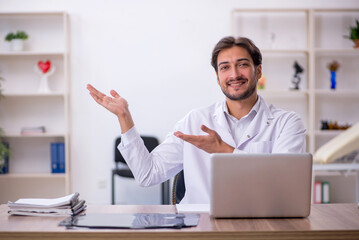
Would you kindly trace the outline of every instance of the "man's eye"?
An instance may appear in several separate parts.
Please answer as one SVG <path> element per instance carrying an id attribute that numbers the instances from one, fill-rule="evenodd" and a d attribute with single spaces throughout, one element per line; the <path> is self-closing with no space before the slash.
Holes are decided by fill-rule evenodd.
<path id="1" fill-rule="evenodd" d="M 219 69 L 221 70 L 225 70 L 228 69 L 228 66 L 223 66 Z"/>
<path id="2" fill-rule="evenodd" d="M 250 66 L 247 64 L 249 63 L 240 63 L 239 66 L 240 67 L 242 68 Z"/>

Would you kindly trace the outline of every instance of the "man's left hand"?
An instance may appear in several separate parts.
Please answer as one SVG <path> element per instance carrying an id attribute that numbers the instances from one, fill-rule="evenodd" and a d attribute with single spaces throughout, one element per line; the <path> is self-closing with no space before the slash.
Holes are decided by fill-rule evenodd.
<path id="1" fill-rule="evenodd" d="M 175 136 L 183 140 L 192 144 L 198 148 L 203 150 L 207 152 L 208 153 L 232 153 L 235 149 L 223 141 L 216 131 L 210 129 L 204 125 L 201 125 L 201 130 L 209 134 L 207 135 L 188 135 L 178 131 L 174 133 Z"/>

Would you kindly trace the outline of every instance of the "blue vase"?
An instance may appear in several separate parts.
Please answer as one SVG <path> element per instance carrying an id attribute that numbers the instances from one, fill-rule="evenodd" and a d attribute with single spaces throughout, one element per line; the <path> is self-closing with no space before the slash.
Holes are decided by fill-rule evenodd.
<path id="1" fill-rule="evenodd" d="M 331 89 L 336 89 L 336 72 L 332 71 L 330 71 L 331 75 L 331 80 L 330 78 L 331 84 Z"/>

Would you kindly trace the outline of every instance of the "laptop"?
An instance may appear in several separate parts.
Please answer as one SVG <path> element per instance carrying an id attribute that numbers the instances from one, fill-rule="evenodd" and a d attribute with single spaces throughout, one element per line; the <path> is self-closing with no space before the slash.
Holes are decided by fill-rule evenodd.
<path id="1" fill-rule="evenodd" d="M 310 215 L 311 199 L 312 171 L 312 155 L 308 153 L 298 154 L 284 153 L 286 154 L 229 154 L 222 153 L 211 155 L 211 189 L 210 216 L 217 218 L 272 218 L 279 217 L 283 218 L 294 217 L 306 217 Z"/>

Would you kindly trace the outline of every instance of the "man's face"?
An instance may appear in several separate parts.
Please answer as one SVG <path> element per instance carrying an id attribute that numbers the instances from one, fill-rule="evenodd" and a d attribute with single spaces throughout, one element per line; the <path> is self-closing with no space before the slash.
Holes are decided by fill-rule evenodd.
<path id="1" fill-rule="evenodd" d="M 242 100 L 246 99 L 252 95 L 256 90 L 257 81 L 261 76 L 261 65 L 255 67 L 252 59 L 246 49 L 236 46 L 230 48 L 222 50 L 219 54 L 217 60 L 218 71 L 217 76 L 218 83 L 226 97 L 232 100 Z"/>

